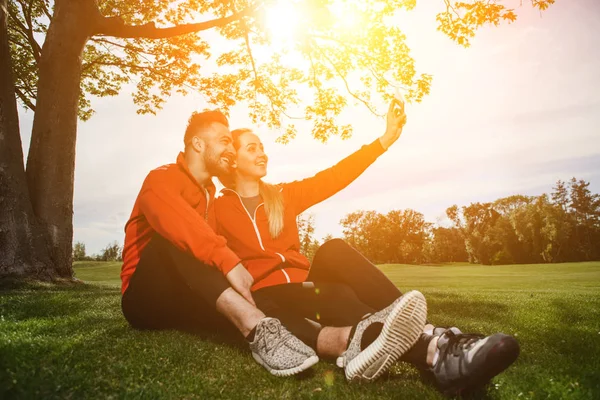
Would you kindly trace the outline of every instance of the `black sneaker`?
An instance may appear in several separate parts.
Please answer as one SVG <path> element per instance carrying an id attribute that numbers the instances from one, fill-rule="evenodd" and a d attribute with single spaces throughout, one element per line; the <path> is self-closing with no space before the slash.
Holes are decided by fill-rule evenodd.
<path id="1" fill-rule="evenodd" d="M 514 337 L 499 333 L 487 337 L 477 334 L 465 334 L 456 329 L 447 329 L 439 338 L 437 345 L 439 353 L 436 363 L 431 369 L 438 387 L 442 392 L 448 395 L 457 395 L 484 385 L 511 365 L 518 357 L 520 350 L 519 344 Z"/>

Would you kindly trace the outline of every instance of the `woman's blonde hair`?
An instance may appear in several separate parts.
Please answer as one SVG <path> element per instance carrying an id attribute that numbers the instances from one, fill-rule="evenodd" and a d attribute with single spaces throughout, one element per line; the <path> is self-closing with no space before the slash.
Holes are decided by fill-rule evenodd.
<path id="1" fill-rule="evenodd" d="M 282 232 L 284 225 L 284 203 L 282 194 L 279 186 L 263 182 L 261 178 L 259 182 L 259 193 L 263 200 L 266 214 L 268 219 L 269 231 L 272 238 L 277 238 Z M 250 129 L 246 128 L 242 128 L 231 131 L 234 145 L 236 151 L 240 149 L 240 142 L 239 137 L 245 133 L 255 133 Z M 225 187 L 235 190 L 235 170 L 227 176 L 218 178 Z"/>

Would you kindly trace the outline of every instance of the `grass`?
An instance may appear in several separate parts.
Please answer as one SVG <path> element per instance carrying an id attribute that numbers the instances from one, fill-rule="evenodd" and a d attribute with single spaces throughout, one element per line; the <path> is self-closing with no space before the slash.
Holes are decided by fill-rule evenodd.
<path id="1" fill-rule="evenodd" d="M 120 311 L 119 263 L 75 263 L 76 276 L 87 284 L 67 287 L 60 286 L 30 285 L 0 291 L 0 398 L 144 398 L 217 398 L 240 399 L 256 398 L 321 399 L 403 398 L 410 399 L 438 399 L 442 398 L 411 366 L 399 365 L 385 378 L 372 385 L 347 384 L 341 372 L 330 362 L 322 362 L 303 376 L 288 378 L 273 378 L 253 361 L 244 343 L 227 341 L 217 336 L 198 336 L 177 332 L 139 332 L 129 328 Z M 418 288 L 428 297 L 430 321 L 442 325 L 456 325 L 467 331 L 491 332 L 500 331 L 518 336 L 523 352 L 515 365 L 495 379 L 478 397 L 493 399 L 600 399 L 600 262 L 550 265 L 484 266 L 462 265 L 426 266 L 386 265 L 380 267 L 403 290 Z"/>

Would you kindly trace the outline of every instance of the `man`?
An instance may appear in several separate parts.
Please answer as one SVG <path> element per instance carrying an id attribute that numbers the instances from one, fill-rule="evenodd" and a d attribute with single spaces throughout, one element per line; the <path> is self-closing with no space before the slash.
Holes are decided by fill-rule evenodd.
<path id="1" fill-rule="evenodd" d="M 248 340 L 254 359 L 274 375 L 281 376 L 293 375 L 309 368 L 317 362 L 318 358 L 313 350 L 287 331 L 276 318 L 268 318 L 256 308 L 248 287 L 252 278 L 238 258 L 226 245 L 226 240 L 214 232 L 216 222 L 213 209 L 214 187 L 211 177 L 228 171 L 234 158 L 234 148 L 227 118 L 217 110 L 193 114 L 189 121 L 184 138 L 185 150 L 178 155 L 177 162 L 157 168 L 149 173 L 143 184 L 125 228 L 124 261 L 121 274 L 122 284 L 122 308 L 124 316 L 133 327 L 140 329 L 231 329 L 231 323 Z"/>

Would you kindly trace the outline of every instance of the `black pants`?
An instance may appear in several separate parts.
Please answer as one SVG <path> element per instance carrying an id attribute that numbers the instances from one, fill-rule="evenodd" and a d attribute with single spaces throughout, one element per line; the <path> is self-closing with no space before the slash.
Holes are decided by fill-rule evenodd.
<path id="1" fill-rule="evenodd" d="M 401 296 L 401 292 L 379 269 L 353 248 L 339 238 L 327 242 L 318 249 L 305 283 L 294 283 L 265 287 L 254 292 L 253 296 L 258 306 L 265 314 L 279 318 L 293 334 L 315 349 L 320 328 L 307 320 L 312 320 L 324 326 L 354 326 L 364 315 L 383 309 Z"/>
<path id="2" fill-rule="evenodd" d="M 372 263 L 356 250 L 341 239 L 333 239 L 323 244 L 316 252 L 306 281 L 343 283 L 352 289 L 361 302 L 375 310 L 381 310 L 389 305 L 402 295 L 401 291 Z"/>
<path id="3" fill-rule="evenodd" d="M 154 330 L 167 329 L 175 329 L 193 332 L 204 331 L 217 331 L 228 336 L 236 334 L 234 326 L 222 315 L 216 311 L 216 300 L 230 285 L 220 271 L 197 260 L 192 256 L 178 249 L 164 238 L 157 234 L 144 249 L 137 267 L 122 298 L 122 309 L 125 317 L 133 328 Z M 265 296 L 255 292 L 254 297 L 259 307 L 267 316 L 277 318 L 299 338 L 316 349 L 316 340 L 321 327 L 305 318 L 320 319 L 314 312 L 322 312 L 324 321 L 341 326 L 348 325 L 352 321 L 369 312 L 368 309 L 349 308 L 352 301 L 358 301 L 350 290 L 345 290 L 334 284 L 325 284 L 311 290 L 301 284 L 276 287 L 272 292 L 280 292 L 283 288 L 287 295 Z M 314 302 L 323 298 L 328 305 L 322 309 Z M 281 298 L 289 301 L 274 301 Z"/>
<path id="4" fill-rule="evenodd" d="M 122 309 L 125 317 L 132 327 L 139 329 L 174 329 L 190 331 L 207 330 L 219 330 L 229 334 L 235 332 L 235 328 L 226 318 L 216 311 L 216 300 L 230 285 L 220 271 L 197 260 L 192 256 L 178 249 L 163 237 L 156 235 L 142 252 L 138 265 L 122 298 Z"/>

